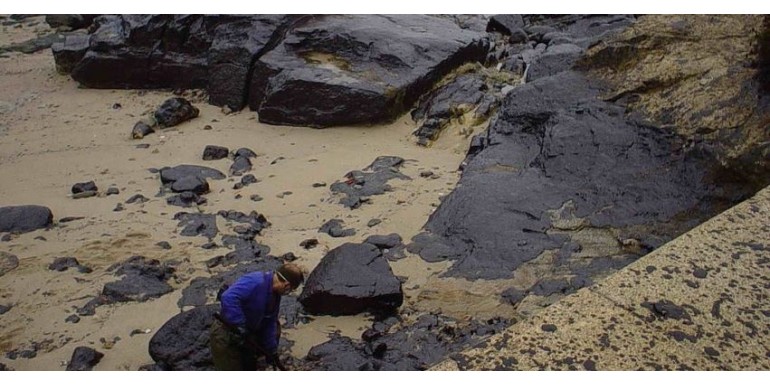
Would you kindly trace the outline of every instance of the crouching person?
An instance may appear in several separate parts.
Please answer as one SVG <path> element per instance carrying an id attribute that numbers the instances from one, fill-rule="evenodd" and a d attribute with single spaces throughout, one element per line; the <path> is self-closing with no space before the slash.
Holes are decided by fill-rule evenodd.
<path id="1" fill-rule="evenodd" d="M 287 263 L 275 271 L 261 271 L 245 274 L 222 293 L 220 313 L 216 314 L 210 333 L 210 347 L 215 368 L 219 370 L 256 370 L 257 359 L 264 356 L 268 364 L 277 369 L 286 370 L 280 361 L 277 351 L 280 334 L 279 312 L 281 296 L 288 294 L 304 282 L 304 274 L 298 265 Z"/>

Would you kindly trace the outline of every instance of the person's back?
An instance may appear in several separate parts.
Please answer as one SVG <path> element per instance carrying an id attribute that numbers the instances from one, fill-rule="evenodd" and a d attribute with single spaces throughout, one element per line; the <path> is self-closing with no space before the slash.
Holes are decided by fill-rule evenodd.
<path id="1" fill-rule="evenodd" d="M 298 287 L 304 280 L 304 274 L 296 264 L 284 264 L 276 271 L 246 273 L 221 294 L 221 310 L 212 326 L 210 336 L 210 347 L 215 367 L 219 370 L 256 370 L 256 358 L 263 355 L 277 367 L 282 367 L 278 359 L 277 350 L 280 334 L 279 312 L 281 295 L 287 294 Z"/>

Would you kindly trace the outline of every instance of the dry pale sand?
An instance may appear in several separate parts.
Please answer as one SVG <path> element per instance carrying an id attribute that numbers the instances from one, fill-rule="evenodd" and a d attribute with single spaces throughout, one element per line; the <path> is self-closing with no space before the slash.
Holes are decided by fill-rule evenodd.
<path id="1" fill-rule="evenodd" d="M 90 346 L 106 354 L 94 370 L 133 370 L 152 362 L 147 349 L 152 334 L 179 310 L 176 303 L 191 278 L 207 274 L 204 261 L 228 251 L 201 249 L 207 238 L 179 236 L 174 213 L 186 210 L 166 204 L 164 197 L 155 197 L 161 182 L 147 169 L 184 164 L 206 165 L 227 173 L 231 160 L 203 161 L 200 155 L 207 144 L 226 146 L 232 150 L 245 146 L 258 153 L 252 172 L 261 181 L 236 191 L 231 188 L 240 177 L 210 182 L 212 191 L 201 211 L 209 213 L 232 209 L 247 213 L 254 210 L 265 215 L 272 224 L 256 239 L 271 248 L 272 255 L 295 252 L 301 265 L 310 271 L 328 251 L 346 242 L 360 242 L 369 235 L 399 233 L 407 243 L 421 229 L 442 195 L 448 194 L 460 178 L 457 169 L 467 150 L 469 137 L 453 126 L 430 148 L 419 147 L 411 134 L 416 126 L 407 116 L 391 124 L 373 127 L 342 127 L 319 130 L 308 128 L 272 126 L 259 123 L 254 112 L 246 110 L 228 115 L 199 99 L 193 103 L 201 110 L 199 118 L 134 141 L 129 136 L 134 123 L 174 95 L 170 92 L 156 91 L 82 89 L 68 76 L 57 74 L 50 49 L 33 54 L 5 53 L 0 62 L 0 206 L 33 204 L 47 206 L 54 212 L 54 228 L 22 234 L 0 244 L 0 250 L 19 256 L 20 267 L 0 277 L 0 304 L 14 307 L 0 317 L 0 362 L 15 370 L 63 370 L 76 346 Z M 414 255 L 390 264 L 397 275 L 407 276 L 405 307 L 462 317 L 495 315 L 508 312 L 490 292 L 492 285 L 498 292 L 505 282 L 474 283 L 437 277 L 447 264 L 427 264 Z M 181 260 L 173 287 L 180 289 L 153 301 L 99 307 L 93 317 L 83 317 L 77 325 L 64 320 L 100 291 L 104 284 L 116 279 L 106 268 L 135 254 L 164 261 Z M 408 159 L 401 171 L 413 180 L 391 180 L 392 192 L 372 198 L 371 203 L 353 211 L 341 205 L 328 187 L 351 170 L 364 169 L 379 155 L 393 155 Z M 324 341 L 332 330 L 357 338 L 370 320 L 364 315 L 352 317 L 315 317 L 313 321 L 286 332 L 286 337 L 296 342 L 290 353 L 302 358 L 312 346 Z M 116 185 L 121 194 L 73 200 L 70 193 L 72 184 L 94 180 L 101 191 Z M 28 39 L 48 27 L 43 23 L 19 28 L 1 27 L 0 46 Z M 71 256 L 95 271 L 89 274 L 50 271 L 47 265 L 60 256 Z M 326 220 L 338 218 L 357 231 L 355 236 L 335 239 L 317 231 Z M 36 358 L 8 360 L 5 353 L 15 349 L 28 349 L 33 342 L 39 344 Z M 125 204 L 125 211 L 112 210 L 138 192 L 152 200 L 143 204 Z M 298 243 L 314 237 L 321 243 L 315 249 L 303 250 Z M 420 171 L 433 171 L 439 178 L 420 178 Z M 86 219 L 58 224 L 59 219 L 72 216 Z M 165 250 L 154 244 L 167 240 L 173 248 Z M 383 222 L 370 229 L 366 223 L 376 218 Z M 151 330 L 148 334 L 129 335 L 134 329 Z M 265 198 L 257 203 L 248 199 L 253 193 Z M 229 224 L 219 221 L 219 230 L 227 232 Z M 326 182 L 326 187 L 312 188 L 314 182 Z M 149 149 L 135 147 L 147 142 Z"/>

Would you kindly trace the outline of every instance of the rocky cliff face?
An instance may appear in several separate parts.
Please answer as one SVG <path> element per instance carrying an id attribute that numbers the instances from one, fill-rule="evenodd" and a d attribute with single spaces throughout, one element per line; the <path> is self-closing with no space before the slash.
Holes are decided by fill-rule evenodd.
<path id="1" fill-rule="evenodd" d="M 500 296 L 526 313 L 589 284 L 624 266 L 767 185 L 768 133 L 767 97 L 760 91 L 757 51 L 762 16 L 644 16 L 628 27 L 585 29 L 587 18 L 523 18 L 530 48 L 521 51 L 527 83 L 510 90 L 486 132 L 474 138 L 459 185 L 430 218 L 423 233 L 415 238 L 409 249 L 429 261 L 450 260 L 454 262 L 445 275 L 473 279 L 512 279 L 512 286 Z M 563 49 L 567 43 L 586 48 L 585 53 Z M 553 65 L 554 61 L 564 64 L 564 52 L 574 52 L 566 65 Z M 535 308 L 525 305 L 537 301 Z"/>
<path id="2" fill-rule="evenodd" d="M 593 76 L 609 81 L 612 86 L 602 97 L 626 106 L 627 112 L 644 116 L 655 124 L 686 139 L 690 144 L 705 143 L 724 168 L 723 173 L 716 176 L 721 181 L 746 178 L 758 189 L 767 184 L 770 164 L 770 125 L 768 119 L 768 98 L 766 88 L 768 61 L 768 17 L 752 15 L 654 15 L 644 17 L 612 39 L 603 41 L 589 49 L 579 65 Z"/>
<path id="3" fill-rule="evenodd" d="M 443 76 L 465 62 L 483 60 L 488 50 L 488 42 L 483 34 L 462 28 L 450 18 L 421 15 L 322 15 L 312 16 L 280 15 L 105 15 L 95 19 L 89 36 L 73 36 L 52 47 L 58 68 L 85 86 L 96 88 L 206 88 L 211 103 L 240 111 L 246 104 L 258 113 L 260 122 L 317 127 L 353 124 L 374 124 L 390 120 L 402 114 Z"/>

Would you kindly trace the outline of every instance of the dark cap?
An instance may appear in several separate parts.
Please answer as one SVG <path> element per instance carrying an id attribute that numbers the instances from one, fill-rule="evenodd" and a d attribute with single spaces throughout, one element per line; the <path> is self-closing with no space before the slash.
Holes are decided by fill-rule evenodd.
<path id="1" fill-rule="evenodd" d="M 299 287 L 304 281 L 304 275 L 300 267 L 295 264 L 291 263 L 286 263 L 281 266 L 277 271 L 278 275 L 282 278 L 289 282 L 293 288 Z"/>

